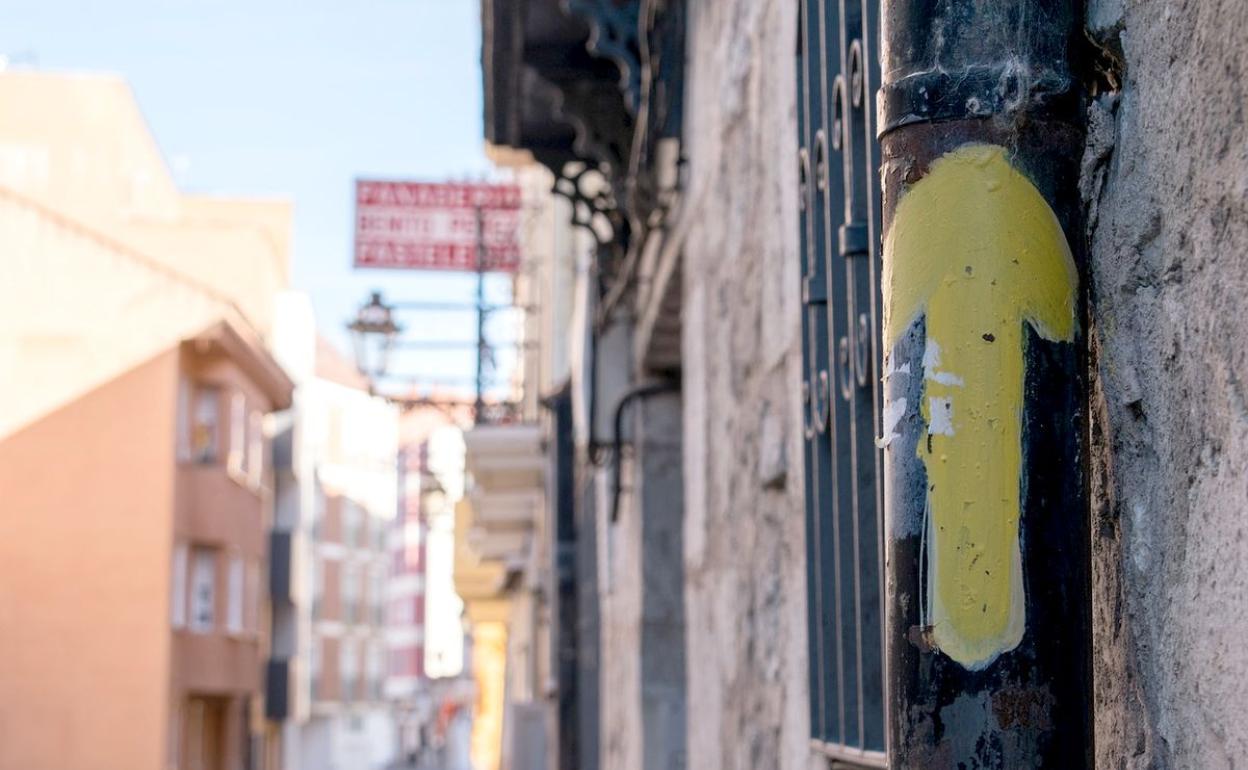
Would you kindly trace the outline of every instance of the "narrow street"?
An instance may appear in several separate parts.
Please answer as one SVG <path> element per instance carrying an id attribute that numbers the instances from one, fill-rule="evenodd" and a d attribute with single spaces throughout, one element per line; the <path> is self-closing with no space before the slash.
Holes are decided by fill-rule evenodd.
<path id="1" fill-rule="evenodd" d="M 0 770 L 1228 770 L 1248 766 L 1248 405 L 1248 2 L 1240 0 L 429 0 L 290 3 L 18 0 L 0 17 Z"/>

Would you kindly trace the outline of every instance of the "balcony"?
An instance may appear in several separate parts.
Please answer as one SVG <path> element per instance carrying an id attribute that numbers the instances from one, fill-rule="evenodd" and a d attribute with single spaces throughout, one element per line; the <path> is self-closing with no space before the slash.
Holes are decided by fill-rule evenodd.
<path id="1" fill-rule="evenodd" d="M 537 424 L 480 425 L 470 430 L 464 436 L 467 461 L 476 483 L 492 491 L 506 492 L 542 489 L 544 457 L 541 441 L 541 430 Z"/>
<path id="2" fill-rule="evenodd" d="M 499 530 L 530 528 L 539 514 L 542 497 L 541 492 L 535 488 L 521 491 L 505 492 L 493 492 L 478 486 L 472 492 L 473 508 L 476 514 L 476 523 L 481 526 Z"/>
<path id="3" fill-rule="evenodd" d="M 242 485 L 231 478 L 224 465 L 182 465 L 178 467 L 176 499 L 177 509 L 176 527 L 179 533 L 188 540 L 225 544 L 241 548 L 244 554 L 259 556 L 263 555 L 265 536 L 262 524 L 264 516 L 264 502 L 257 492 Z"/>
<path id="4" fill-rule="evenodd" d="M 271 660 L 267 662 L 265 678 L 265 698 L 266 718 L 272 721 L 283 721 L 290 715 L 290 710 L 293 700 L 291 688 L 293 683 L 292 664 L 290 660 Z"/>
<path id="5" fill-rule="evenodd" d="M 477 426 L 465 434 L 466 464 L 473 481 L 469 496 L 464 544 L 481 562 L 501 564 L 505 570 L 519 568 L 529 557 L 530 545 L 536 521 L 541 513 L 545 482 L 545 458 L 539 426 L 531 424 Z"/>
<path id="6" fill-rule="evenodd" d="M 269 571 L 270 595 L 274 603 L 293 603 L 292 584 L 292 533 L 288 531 L 275 531 L 270 533 Z"/>
<path id="7" fill-rule="evenodd" d="M 480 526 L 472 526 L 467 533 L 466 544 L 484 561 L 500 562 L 508 570 L 521 568 L 528 558 L 532 535 L 526 530 L 514 530 L 500 531 Z"/>
<path id="8" fill-rule="evenodd" d="M 260 680 L 264 665 L 260 652 L 259 640 L 253 636 L 243 637 L 231 636 L 217 631 L 206 634 L 180 632 L 174 634 L 175 677 L 185 688 L 207 694 L 224 694 L 241 691 L 258 691 L 262 684 Z"/>

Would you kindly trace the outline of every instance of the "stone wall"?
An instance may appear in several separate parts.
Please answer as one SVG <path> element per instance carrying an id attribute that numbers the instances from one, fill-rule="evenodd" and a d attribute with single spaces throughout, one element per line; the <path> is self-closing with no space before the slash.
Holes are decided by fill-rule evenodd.
<path id="1" fill-rule="evenodd" d="M 1088 26 L 1108 50 L 1123 52 L 1122 87 L 1092 104 L 1083 182 L 1090 248 L 1093 450 L 1097 765 L 1106 768 L 1223 768 L 1248 755 L 1248 650 L 1238 636 L 1248 625 L 1248 332 L 1248 46 L 1248 6 L 1239 0 L 1092 0 Z M 800 373 L 793 53 L 797 3 L 780 0 L 691 0 L 687 124 L 689 227 L 684 268 L 685 577 L 689 768 L 739 769 L 808 767 L 799 379 Z"/>
<path id="2" fill-rule="evenodd" d="M 602 613 L 602 770 L 682 770 L 686 767 L 685 740 L 686 725 L 683 570 L 682 555 L 681 397 L 672 390 L 637 396 L 629 402 L 622 449 L 621 484 L 617 509 L 614 491 L 615 458 L 600 471 L 602 491 L 598 504 L 598 532 L 605 533 L 599 595 Z"/>
<path id="3" fill-rule="evenodd" d="M 800 409 L 800 322 L 796 159 L 795 42 L 797 3 L 787 0 L 692 0 L 690 4 L 686 106 L 687 199 L 691 221 L 684 252 L 683 348 L 684 352 L 686 639 L 688 674 L 688 767 L 718 770 L 806 767 L 809 760 Z"/>
<path id="4" fill-rule="evenodd" d="M 1093 0 L 1088 11 L 1091 31 L 1111 49 L 1121 46 L 1126 71 L 1121 93 L 1101 98 L 1092 109 L 1084 178 L 1091 252 L 1092 335 L 1098 380 L 1093 396 L 1095 602 L 1098 768 L 1225 768 L 1241 764 L 1248 751 L 1248 650 L 1241 637 L 1248 624 L 1248 385 L 1248 129 L 1245 125 L 1248 5 L 1237 0 Z"/>
<path id="5" fill-rule="evenodd" d="M 602 624 L 601 680 L 602 686 L 601 734 L 602 770 L 627 770 L 641 767 L 644 742 L 641 705 L 641 665 L 643 595 L 642 568 L 644 557 L 642 519 L 633 495 L 621 493 L 620 508 L 625 512 L 612 521 L 612 486 L 616 460 L 612 457 L 607 466 L 598 471 L 597 528 L 600 540 L 599 587 Z M 639 477 L 629 456 L 619 467 L 630 488 Z"/>
<path id="6" fill-rule="evenodd" d="M 640 667 L 640 702 L 643 743 L 641 767 L 651 770 L 683 770 L 687 766 L 685 749 L 686 719 L 686 678 L 683 543 L 683 489 L 681 467 L 681 396 L 677 391 L 651 395 L 635 406 L 637 431 L 635 445 L 638 451 L 636 462 L 643 468 L 632 491 L 641 528 L 642 558 L 639 571 L 642 588 Z"/>

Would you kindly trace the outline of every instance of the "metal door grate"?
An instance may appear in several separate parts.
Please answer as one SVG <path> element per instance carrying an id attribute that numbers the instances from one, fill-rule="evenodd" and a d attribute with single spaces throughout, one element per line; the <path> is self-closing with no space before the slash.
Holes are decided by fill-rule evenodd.
<path id="1" fill-rule="evenodd" d="M 880 290 L 879 279 L 879 148 L 874 135 L 875 93 L 878 83 L 878 4 L 869 0 L 798 0 L 802 3 L 797 47 L 802 289 L 803 313 L 806 498 L 810 677 L 812 742 L 821 752 L 867 765 L 882 765 L 886 731 L 885 723 L 881 600 L 882 456 L 874 443 L 879 431 Z"/>

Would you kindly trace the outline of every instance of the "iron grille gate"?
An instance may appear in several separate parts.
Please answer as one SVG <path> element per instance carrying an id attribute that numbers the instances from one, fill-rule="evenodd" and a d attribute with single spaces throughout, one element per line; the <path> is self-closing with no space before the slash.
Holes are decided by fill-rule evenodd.
<path id="1" fill-rule="evenodd" d="M 886 730 L 884 700 L 882 617 L 882 456 L 874 441 L 879 432 L 880 246 L 879 146 L 875 138 L 875 92 L 878 86 L 878 3 L 871 0 L 802 0 L 797 49 L 803 319 L 806 495 L 811 716 L 813 746 L 831 756 L 871 766 L 883 766 Z"/>

